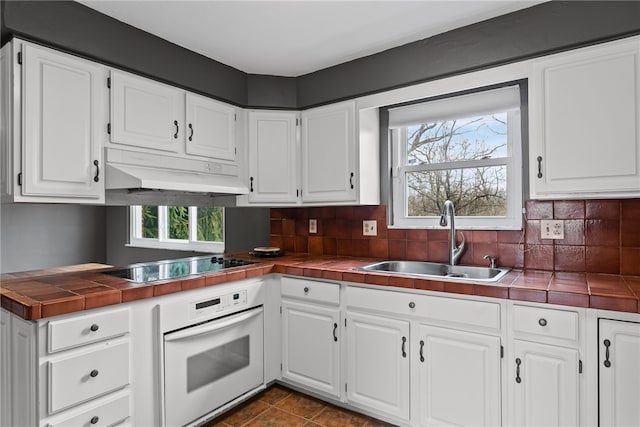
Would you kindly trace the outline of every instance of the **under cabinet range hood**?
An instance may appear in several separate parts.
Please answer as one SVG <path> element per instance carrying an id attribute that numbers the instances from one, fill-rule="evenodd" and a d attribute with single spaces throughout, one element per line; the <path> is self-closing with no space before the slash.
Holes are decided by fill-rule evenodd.
<path id="1" fill-rule="evenodd" d="M 116 193 L 120 194 L 141 195 L 152 193 L 157 196 L 165 195 L 175 197 L 183 195 L 196 196 L 232 196 L 248 194 L 248 188 L 238 176 L 238 165 L 212 161 L 206 161 L 182 158 L 175 156 L 154 154 L 107 148 L 105 152 L 106 163 L 105 184 L 107 195 Z"/>

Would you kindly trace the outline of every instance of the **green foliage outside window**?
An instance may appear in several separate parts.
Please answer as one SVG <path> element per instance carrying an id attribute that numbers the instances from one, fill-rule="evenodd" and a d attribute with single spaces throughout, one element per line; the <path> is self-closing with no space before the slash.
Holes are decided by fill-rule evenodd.
<path id="1" fill-rule="evenodd" d="M 188 207 L 182 206 L 168 206 L 168 218 L 169 230 L 168 237 L 171 239 L 189 240 L 189 211 Z"/>
<path id="2" fill-rule="evenodd" d="M 157 240 L 159 231 L 158 206 L 142 206 L 142 238 L 153 238 Z"/>
<path id="3" fill-rule="evenodd" d="M 212 242 L 223 242 L 224 233 L 223 208 L 215 207 L 209 208 L 197 208 L 197 241 Z M 189 207 L 183 206 L 170 206 L 167 208 L 168 234 L 168 239 L 185 240 L 189 240 L 190 236 L 189 231 Z M 159 239 L 159 229 L 158 206 L 142 206 L 142 238 Z"/>

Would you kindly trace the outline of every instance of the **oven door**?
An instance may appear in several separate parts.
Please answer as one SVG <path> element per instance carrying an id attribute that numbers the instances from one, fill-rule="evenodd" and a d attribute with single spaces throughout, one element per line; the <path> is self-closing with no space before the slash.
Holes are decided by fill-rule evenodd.
<path id="1" fill-rule="evenodd" d="M 182 426 L 191 422 L 263 384 L 263 308 L 259 307 L 254 309 L 174 332 L 165 334 L 164 340 L 165 426 Z"/>

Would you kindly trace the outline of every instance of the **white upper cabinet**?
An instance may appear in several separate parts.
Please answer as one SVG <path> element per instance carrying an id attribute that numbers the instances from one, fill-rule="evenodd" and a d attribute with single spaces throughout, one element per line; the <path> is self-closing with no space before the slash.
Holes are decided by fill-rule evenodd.
<path id="1" fill-rule="evenodd" d="M 297 166 L 297 127 L 298 113 L 289 112 L 249 111 L 249 126 L 248 147 L 249 167 L 249 202 L 276 203 L 294 203 L 298 200 L 299 188 L 299 170 Z"/>
<path id="2" fill-rule="evenodd" d="M 5 133 L 4 150 L 7 157 L 3 160 L 14 175 L 13 197 L 13 201 L 89 203 L 104 203 L 104 181 L 101 142 L 101 137 L 104 127 L 104 69 L 100 65 L 42 47 L 14 40 L 14 57 L 7 56 L 5 60 L 15 60 L 13 77 L 14 85 L 13 136 Z M 9 129 L 9 110 L 3 118 L 7 124 L 5 132 Z M 7 44 L 6 49 L 10 52 L 11 46 Z M 17 63 L 20 54 L 22 64 Z M 9 94 L 8 86 L 4 86 Z"/>
<path id="3" fill-rule="evenodd" d="M 236 107 L 141 77 L 114 70 L 111 74 L 111 135 L 110 142 L 115 144 L 174 153 L 182 157 L 201 157 L 236 162 L 235 126 Z"/>
<path id="4" fill-rule="evenodd" d="M 303 111 L 302 116 L 302 201 L 307 202 L 357 201 L 355 188 L 357 184 L 356 165 L 356 112 L 355 101 L 347 101 L 326 106 Z"/>
<path id="5" fill-rule="evenodd" d="M 248 139 L 248 155 L 249 171 L 246 175 L 250 193 L 248 199 L 240 199 L 239 203 L 267 205 L 278 205 L 379 204 L 379 129 L 377 109 L 357 112 L 356 101 L 352 100 L 303 111 L 303 113 L 253 110 L 249 112 Z"/>
<path id="6" fill-rule="evenodd" d="M 126 145 L 173 152 L 178 152 L 182 144 L 184 132 L 183 126 L 184 92 L 176 88 L 147 79 L 118 71 L 111 71 L 111 142 Z"/>
<path id="7" fill-rule="evenodd" d="M 533 62 L 533 74 L 530 89 L 530 177 L 532 198 L 640 197 L 640 77 L 640 38 L 629 39 L 571 51 L 542 58 Z"/>
<path id="8" fill-rule="evenodd" d="M 235 143 L 235 110 L 232 106 L 198 95 L 186 93 L 186 126 L 185 130 L 186 146 L 185 150 L 187 154 L 234 161 L 236 156 Z"/>

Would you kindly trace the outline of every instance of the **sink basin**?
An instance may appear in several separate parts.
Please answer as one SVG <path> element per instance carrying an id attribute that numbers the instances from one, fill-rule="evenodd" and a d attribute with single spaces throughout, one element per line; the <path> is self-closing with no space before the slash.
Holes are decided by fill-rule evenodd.
<path id="1" fill-rule="evenodd" d="M 452 266 L 447 264 L 415 261 L 384 261 L 355 268 L 356 270 L 374 272 L 382 272 L 401 275 L 415 276 L 419 277 L 458 280 L 470 280 L 482 282 L 497 282 L 511 270 L 508 268 L 497 268 L 464 266 L 456 265 Z"/>

